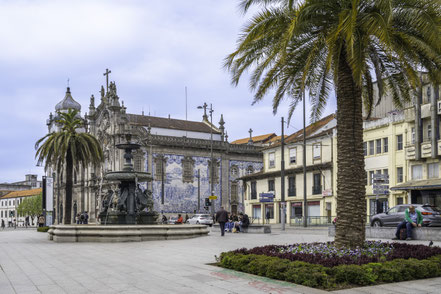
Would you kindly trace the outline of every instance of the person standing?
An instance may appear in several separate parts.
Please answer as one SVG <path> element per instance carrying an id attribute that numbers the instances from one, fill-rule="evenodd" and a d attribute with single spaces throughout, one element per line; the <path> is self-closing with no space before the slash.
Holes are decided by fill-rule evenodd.
<path id="1" fill-rule="evenodd" d="M 29 220 L 29 216 L 26 216 L 25 221 L 25 226 L 26 228 L 30 225 Z"/>
<path id="2" fill-rule="evenodd" d="M 266 223 L 269 224 L 270 216 L 270 212 L 268 209 L 266 212 Z"/>
<path id="3" fill-rule="evenodd" d="M 221 231 L 221 236 L 224 236 L 225 230 L 225 224 L 228 220 L 228 213 L 222 206 L 218 212 L 217 210 L 216 217 L 216 221 L 219 223 Z"/>
<path id="4" fill-rule="evenodd" d="M 5 228 L 5 222 L 2 218 L 1 223 L 1 227 L 3 231 Z"/>

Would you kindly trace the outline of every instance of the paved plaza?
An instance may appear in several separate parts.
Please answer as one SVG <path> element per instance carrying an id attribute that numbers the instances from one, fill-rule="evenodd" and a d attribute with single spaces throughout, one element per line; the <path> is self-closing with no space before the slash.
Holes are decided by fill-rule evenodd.
<path id="1" fill-rule="evenodd" d="M 326 229 L 289 229 L 284 232 L 274 226 L 272 234 L 227 234 L 222 238 L 218 232 L 212 232 L 207 237 L 179 240 L 120 243 L 56 243 L 48 241 L 46 233 L 39 233 L 32 229 L 8 229 L 0 232 L 0 293 L 152 293 L 271 293 L 275 294 L 294 293 L 328 293 L 323 291 L 228 270 L 210 265 L 221 252 L 243 247 L 251 247 L 268 244 L 281 244 L 303 242 L 328 241 Z M 441 278 L 431 279 L 344 290 L 336 293 L 440 293 Z M 412 242 L 425 244 L 428 242 Z"/>

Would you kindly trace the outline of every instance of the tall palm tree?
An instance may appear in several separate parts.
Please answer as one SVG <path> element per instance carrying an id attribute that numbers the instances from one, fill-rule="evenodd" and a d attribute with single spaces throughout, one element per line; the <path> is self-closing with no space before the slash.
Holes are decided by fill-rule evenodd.
<path id="1" fill-rule="evenodd" d="M 319 118 L 334 87 L 337 100 L 337 213 L 339 220 L 335 240 L 338 246 L 359 246 L 365 241 L 366 206 L 365 193 L 366 174 L 364 169 L 362 115 L 363 102 L 369 116 L 372 105 L 379 102 L 386 90 L 398 107 L 411 99 L 411 90 L 420 85 L 419 70 L 426 70 L 432 82 L 439 84 L 441 63 L 441 0 L 306 0 L 302 1 L 284 0 L 241 0 L 240 5 L 245 13 L 252 5 L 259 5 L 261 9 L 246 25 L 238 40 L 237 49 L 226 58 L 225 65 L 232 75 L 232 83 L 236 86 L 245 71 L 251 70 L 250 86 L 255 92 L 254 103 L 260 101 L 268 92 L 273 90 L 273 110 L 275 114 L 283 98 L 290 100 L 289 116 L 290 120 L 297 103 L 302 100 L 302 92 L 307 90 L 312 104 L 311 120 Z M 378 89 L 378 100 L 374 101 L 374 82 L 376 78 Z"/>
<path id="2" fill-rule="evenodd" d="M 60 124 L 61 128 L 58 132 L 52 132 L 37 141 L 35 145 L 36 150 L 36 157 L 40 161 L 45 161 L 45 169 L 52 167 L 56 169 L 58 175 L 65 167 L 66 177 L 64 213 L 64 217 L 63 224 L 71 224 L 72 197 L 73 179 L 73 172 L 81 167 L 85 168 L 88 164 L 99 165 L 103 159 L 103 153 L 99 143 L 95 137 L 90 134 L 83 132 L 77 132 L 77 129 L 81 128 L 85 125 L 77 116 L 78 110 L 69 109 L 68 112 L 58 112 L 59 119 L 55 121 Z"/>

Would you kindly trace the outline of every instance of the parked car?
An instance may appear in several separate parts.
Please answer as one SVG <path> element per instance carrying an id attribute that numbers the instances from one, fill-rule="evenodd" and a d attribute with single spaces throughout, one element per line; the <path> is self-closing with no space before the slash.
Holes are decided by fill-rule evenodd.
<path id="1" fill-rule="evenodd" d="M 168 221 L 168 224 L 176 224 L 176 223 L 178 219 L 178 217 L 176 216 L 171 216 Z"/>
<path id="2" fill-rule="evenodd" d="M 213 220 L 210 214 L 195 214 L 194 216 L 187 221 L 187 223 L 192 224 L 201 224 L 208 225 L 211 227 L 213 224 Z"/>
<path id="3" fill-rule="evenodd" d="M 411 204 L 402 204 L 394 207 L 388 210 L 387 212 L 374 215 L 371 218 L 371 226 L 375 227 L 388 226 L 396 226 L 405 219 L 405 211 Z M 415 208 L 421 212 L 423 217 L 423 226 L 441 226 L 441 210 L 437 207 L 431 205 L 425 204 L 426 205 L 418 204 L 412 204 Z"/>

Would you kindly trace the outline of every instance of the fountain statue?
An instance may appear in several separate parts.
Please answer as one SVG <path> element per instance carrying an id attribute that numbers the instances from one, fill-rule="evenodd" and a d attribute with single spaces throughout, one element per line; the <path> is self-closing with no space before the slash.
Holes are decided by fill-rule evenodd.
<path id="1" fill-rule="evenodd" d="M 152 192 L 147 189 L 143 190 L 137 182 L 148 182 L 152 180 L 150 173 L 134 171 L 132 161 L 133 157 L 132 150 L 136 150 L 140 148 L 140 144 L 130 143 L 131 136 L 129 133 L 126 137 L 127 143 L 117 144 L 116 147 L 125 151 L 124 155 L 125 163 L 122 171 L 110 172 L 105 175 L 106 179 L 112 181 L 119 181 L 120 183 L 115 191 L 108 190 L 102 201 L 102 209 L 99 215 L 101 224 L 119 224 L 123 225 L 134 224 L 155 224 L 158 216 L 157 212 L 153 210 L 153 205 Z"/>

